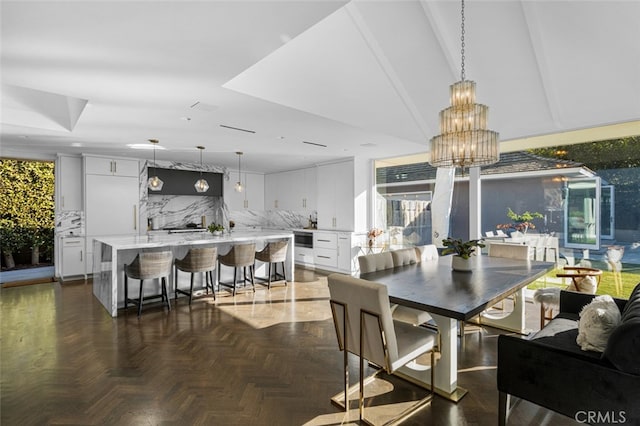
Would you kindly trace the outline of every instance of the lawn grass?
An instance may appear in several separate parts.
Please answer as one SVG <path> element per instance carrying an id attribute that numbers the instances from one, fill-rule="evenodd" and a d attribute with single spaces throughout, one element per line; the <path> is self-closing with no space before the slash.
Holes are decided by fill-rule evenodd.
<path id="1" fill-rule="evenodd" d="M 600 265 L 598 262 L 594 262 L 591 267 L 602 269 L 603 273 L 596 294 L 600 295 L 604 294 L 608 294 L 614 297 L 628 299 L 633 288 L 640 282 L 640 265 L 628 264 L 623 264 L 622 273 L 616 273 L 609 271 L 604 263 Z M 556 274 L 562 272 L 562 267 L 551 271 L 542 277 L 530 284 L 527 288 L 533 290 L 546 287 L 560 287 L 564 288 L 570 283 L 570 279 L 557 278 Z"/>

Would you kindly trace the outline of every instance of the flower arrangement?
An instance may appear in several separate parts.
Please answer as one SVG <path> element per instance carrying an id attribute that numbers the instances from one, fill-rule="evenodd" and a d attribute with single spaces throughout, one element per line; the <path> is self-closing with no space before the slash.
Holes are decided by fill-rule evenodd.
<path id="1" fill-rule="evenodd" d="M 448 238 L 441 240 L 445 248 L 442 252 L 442 255 L 453 254 L 460 257 L 464 259 L 469 259 L 471 255 L 475 252 L 476 247 L 482 248 L 486 246 L 479 240 L 474 240 L 464 241 L 461 239 L 454 239 L 448 236 Z"/>
<path id="2" fill-rule="evenodd" d="M 368 233 L 368 238 L 373 239 L 374 239 L 383 234 L 385 232 L 381 229 L 377 228 L 372 228 Z"/>
<path id="3" fill-rule="evenodd" d="M 524 213 L 520 214 L 515 213 L 511 208 L 508 208 L 507 217 L 512 220 L 512 223 L 500 224 L 495 227 L 498 229 L 514 229 L 525 234 L 528 229 L 535 229 L 535 224 L 531 221 L 536 218 L 541 218 L 545 217 L 539 212 L 535 212 L 525 211 Z"/>

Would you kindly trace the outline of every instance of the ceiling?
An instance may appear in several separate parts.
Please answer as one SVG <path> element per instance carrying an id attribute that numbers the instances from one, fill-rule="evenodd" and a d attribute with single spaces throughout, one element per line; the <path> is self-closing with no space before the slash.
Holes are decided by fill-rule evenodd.
<path id="1" fill-rule="evenodd" d="M 50 159 L 56 153 L 87 153 L 152 158 L 151 150 L 133 150 L 127 146 L 156 138 L 165 150 L 156 152 L 159 160 L 200 161 L 196 145 L 205 145 L 204 161 L 233 168 L 238 166 L 235 151 L 243 151 L 243 169 L 269 173 L 348 157 L 385 158 L 427 152 L 429 139 L 438 133 L 438 112 L 448 105 L 448 86 L 460 78 L 460 3 L 456 1 L 205 1 L 41 1 L 1 1 L 2 122 L 0 155 Z M 623 123 L 627 133 L 640 134 L 640 1 L 552 1 L 466 0 L 466 78 L 476 81 L 478 102 L 490 106 L 490 128 L 499 132 L 504 147 L 512 150 L 533 144 L 536 137 Z"/>

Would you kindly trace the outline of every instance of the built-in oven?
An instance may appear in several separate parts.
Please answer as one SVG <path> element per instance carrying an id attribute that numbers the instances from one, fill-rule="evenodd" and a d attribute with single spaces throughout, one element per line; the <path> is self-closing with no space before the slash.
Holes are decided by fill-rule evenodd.
<path id="1" fill-rule="evenodd" d="M 294 243 L 295 247 L 313 248 L 313 233 L 311 232 L 298 231 L 294 231 Z"/>

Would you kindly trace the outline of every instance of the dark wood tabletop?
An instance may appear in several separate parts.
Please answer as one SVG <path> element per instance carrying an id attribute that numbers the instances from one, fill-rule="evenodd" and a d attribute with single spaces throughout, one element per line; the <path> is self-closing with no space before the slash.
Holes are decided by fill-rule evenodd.
<path id="1" fill-rule="evenodd" d="M 554 264 L 549 262 L 527 261 L 485 256 L 478 256 L 473 260 L 477 263 L 473 272 L 456 272 L 451 269 L 451 256 L 444 256 L 435 261 L 426 261 L 418 264 L 396 267 L 392 269 L 362 274 L 360 278 L 385 284 L 388 289 L 389 298 L 391 302 L 427 311 L 458 320 L 469 320 L 502 299 L 516 292 L 553 268 Z"/>

